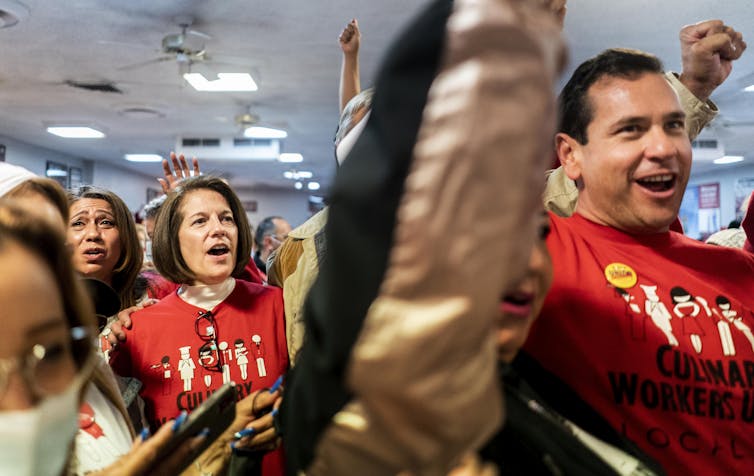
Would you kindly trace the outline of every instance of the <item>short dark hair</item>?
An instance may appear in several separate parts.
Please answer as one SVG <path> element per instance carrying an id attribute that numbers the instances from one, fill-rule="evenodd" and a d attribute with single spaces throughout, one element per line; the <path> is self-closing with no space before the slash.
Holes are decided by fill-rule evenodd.
<path id="1" fill-rule="evenodd" d="M 178 187 L 168 194 L 167 198 L 161 208 L 156 220 L 153 241 L 153 258 L 154 264 L 160 274 L 170 281 L 180 284 L 191 284 L 196 277 L 192 270 L 188 267 L 181 253 L 180 246 L 178 242 L 179 230 L 184 218 L 181 210 L 181 206 L 187 194 L 199 190 L 211 190 L 220 194 L 227 202 L 230 208 L 238 230 L 238 239 L 236 253 L 236 263 L 231 276 L 238 277 L 248 263 L 251 253 L 251 235 L 250 228 L 246 213 L 240 200 L 228 184 L 220 178 L 208 175 L 185 178 Z"/>
<path id="2" fill-rule="evenodd" d="M 119 295 L 122 309 L 135 305 L 134 287 L 143 262 L 143 253 L 136 229 L 134 218 L 124 201 L 116 194 L 108 190 L 90 185 L 84 185 L 68 192 L 68 199 L 69 207 L 80 200 L 85 199 L 100 199 L 106 201 L 112 209 L 121 245 L 121 255 L 113 270 L 112 287 Z"/>
<path id="3" fill-rule="evenodd" d="M 255 242 L 258 249 L 262 249 L 264 242 L 264 237 L 266 236 L 275 234 L 276 230 L 276 225 L 273 221 L 277 219 L 282 220 L 283 218 L 279 216 L 268 216 L 261 221 L 257 227 L 255 235 Z"/>
<path id="4" fill-rule="evenodd" d="M 559 131 L 570 136 L 582 144 L 588 143 L 587 128 L 593 118 L 593 105 L 589 103 L 588 94 L 589 88 L 603 77 L 614 77 L 628 79 L 635 79 L 646 73 L 663 74 L 663 67 L 661 61 L 655 56 L 638 50 L 615 48 L 606 50 L 581 64 L 575 71 L 563 89 L 559 97 Z"/>

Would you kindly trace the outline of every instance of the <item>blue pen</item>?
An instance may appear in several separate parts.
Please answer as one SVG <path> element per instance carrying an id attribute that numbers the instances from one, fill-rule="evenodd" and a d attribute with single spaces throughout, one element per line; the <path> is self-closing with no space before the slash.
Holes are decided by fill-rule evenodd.
<path id="1" fill-rule="evenodd" d="M 284 375 L 280 375 L 269 390 L 269 393 L 274 393 L 279 388 L 282 383 Z"/>

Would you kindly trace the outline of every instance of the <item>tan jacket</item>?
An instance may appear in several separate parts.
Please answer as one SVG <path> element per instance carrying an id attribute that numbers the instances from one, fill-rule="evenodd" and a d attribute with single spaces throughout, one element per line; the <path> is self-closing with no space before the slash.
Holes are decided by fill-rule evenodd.
<path id="1" fill-rule="evenodd" d="M 447 26 L 447 42 L 441 69 L 431 87 L 400 206 L 389 262 L 379 295 L 371 305 L 348 364 L 347 381 L 356 398 L 337 414 L 321 439 L 308 474 L 394 474 L 406 469 L 412 474 L 444 474 L 461 455 L 482 445 L 501 424 L 503 415 L 496 373 L 496 350 L 492 330 L 501 293 L 525 270 L 529 247 L 535 236 L 535 218 L 543 188 L 541 175 L 547 163 L 554 126 L 555 102 L 551 91 L 564 56 L 558 27 L 543 2 L 520 0 L 457 0 Z"/>
<path id="2" fill-rule="evenodd" d="M 320 262 L 324 257 L 325 250 L 324 241 L 324 228 L 327 221 L 328 209 L 326 208 L 314 215 L 301 225 L 289 233 L 287 238 L 268 260 L 268 284 L 283 288 L 283 293 L 286 322 L 286 338 L 291 366 L 295 365 L 295 357 L 298 351 L 303 344 L 304 332 L 303 308 L 305 299 L 318 274 Z"/>
<path id="3" fill-rule="evenodd" d="M 692 141 L 701 131 L 717 114 L 717 107 L 711 101 L 703 102 L 694 96 L 680 81 L 675 73 L 669 72 L 664 75 L 678 95 L 686 116 L 686 130 Z M 546 208 L 556 214 L 564 217 L 571 216 L 575 209 L 578 196 L 578 191 L 574 182 L 567 177 L 562 166 L 546 173 L 546 189 L 543 195 L 543 200 Z"/>

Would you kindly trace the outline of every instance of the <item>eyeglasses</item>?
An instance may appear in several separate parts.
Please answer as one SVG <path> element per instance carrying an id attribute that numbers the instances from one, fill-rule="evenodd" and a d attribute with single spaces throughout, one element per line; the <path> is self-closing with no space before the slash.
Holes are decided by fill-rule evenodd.
<path id="1" fill-rule="evenodd" d="M 35 395 L 40 398 L 59 394 L 69 388 L 72 383 L 81 383 L 93 364 L 94 345 L 89 328 L 83 327 L 70 328 L 70 342 L 59 342 L 46 346 L 39 344 L 34 345 L 25 355 L 6 358 L 0 358 L 0 396 L 4 396 L 8 388 L 11 375 L 15 372 L 19 372 Z"/>
<path id="2" fill-rule="evenodd" d="M 195 332 L 205 343 L 199 350 L 199 362 L 202 367 L 208 370 L 217 371 L 222 371 L 223 362 L 221 353 L 219 351 L 217 341 L 217 324 L 211 311 L 199 311 L 195 323 Z M 203 356 L 209 356 L 209 359 Z"/>

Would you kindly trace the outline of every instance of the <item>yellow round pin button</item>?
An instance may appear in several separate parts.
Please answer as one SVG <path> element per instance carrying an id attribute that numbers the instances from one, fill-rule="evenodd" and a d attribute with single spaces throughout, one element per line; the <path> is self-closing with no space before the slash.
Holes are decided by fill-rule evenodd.
<path id="1" fill-rule="evenodd" d="M 633 287 L 637 282 L 637 274 L 631 267 L 622 263 L 612 263 L 607 265 L 604 271 L 605 277 L 610 284 L 618 288 L 625 289 Z"/>

